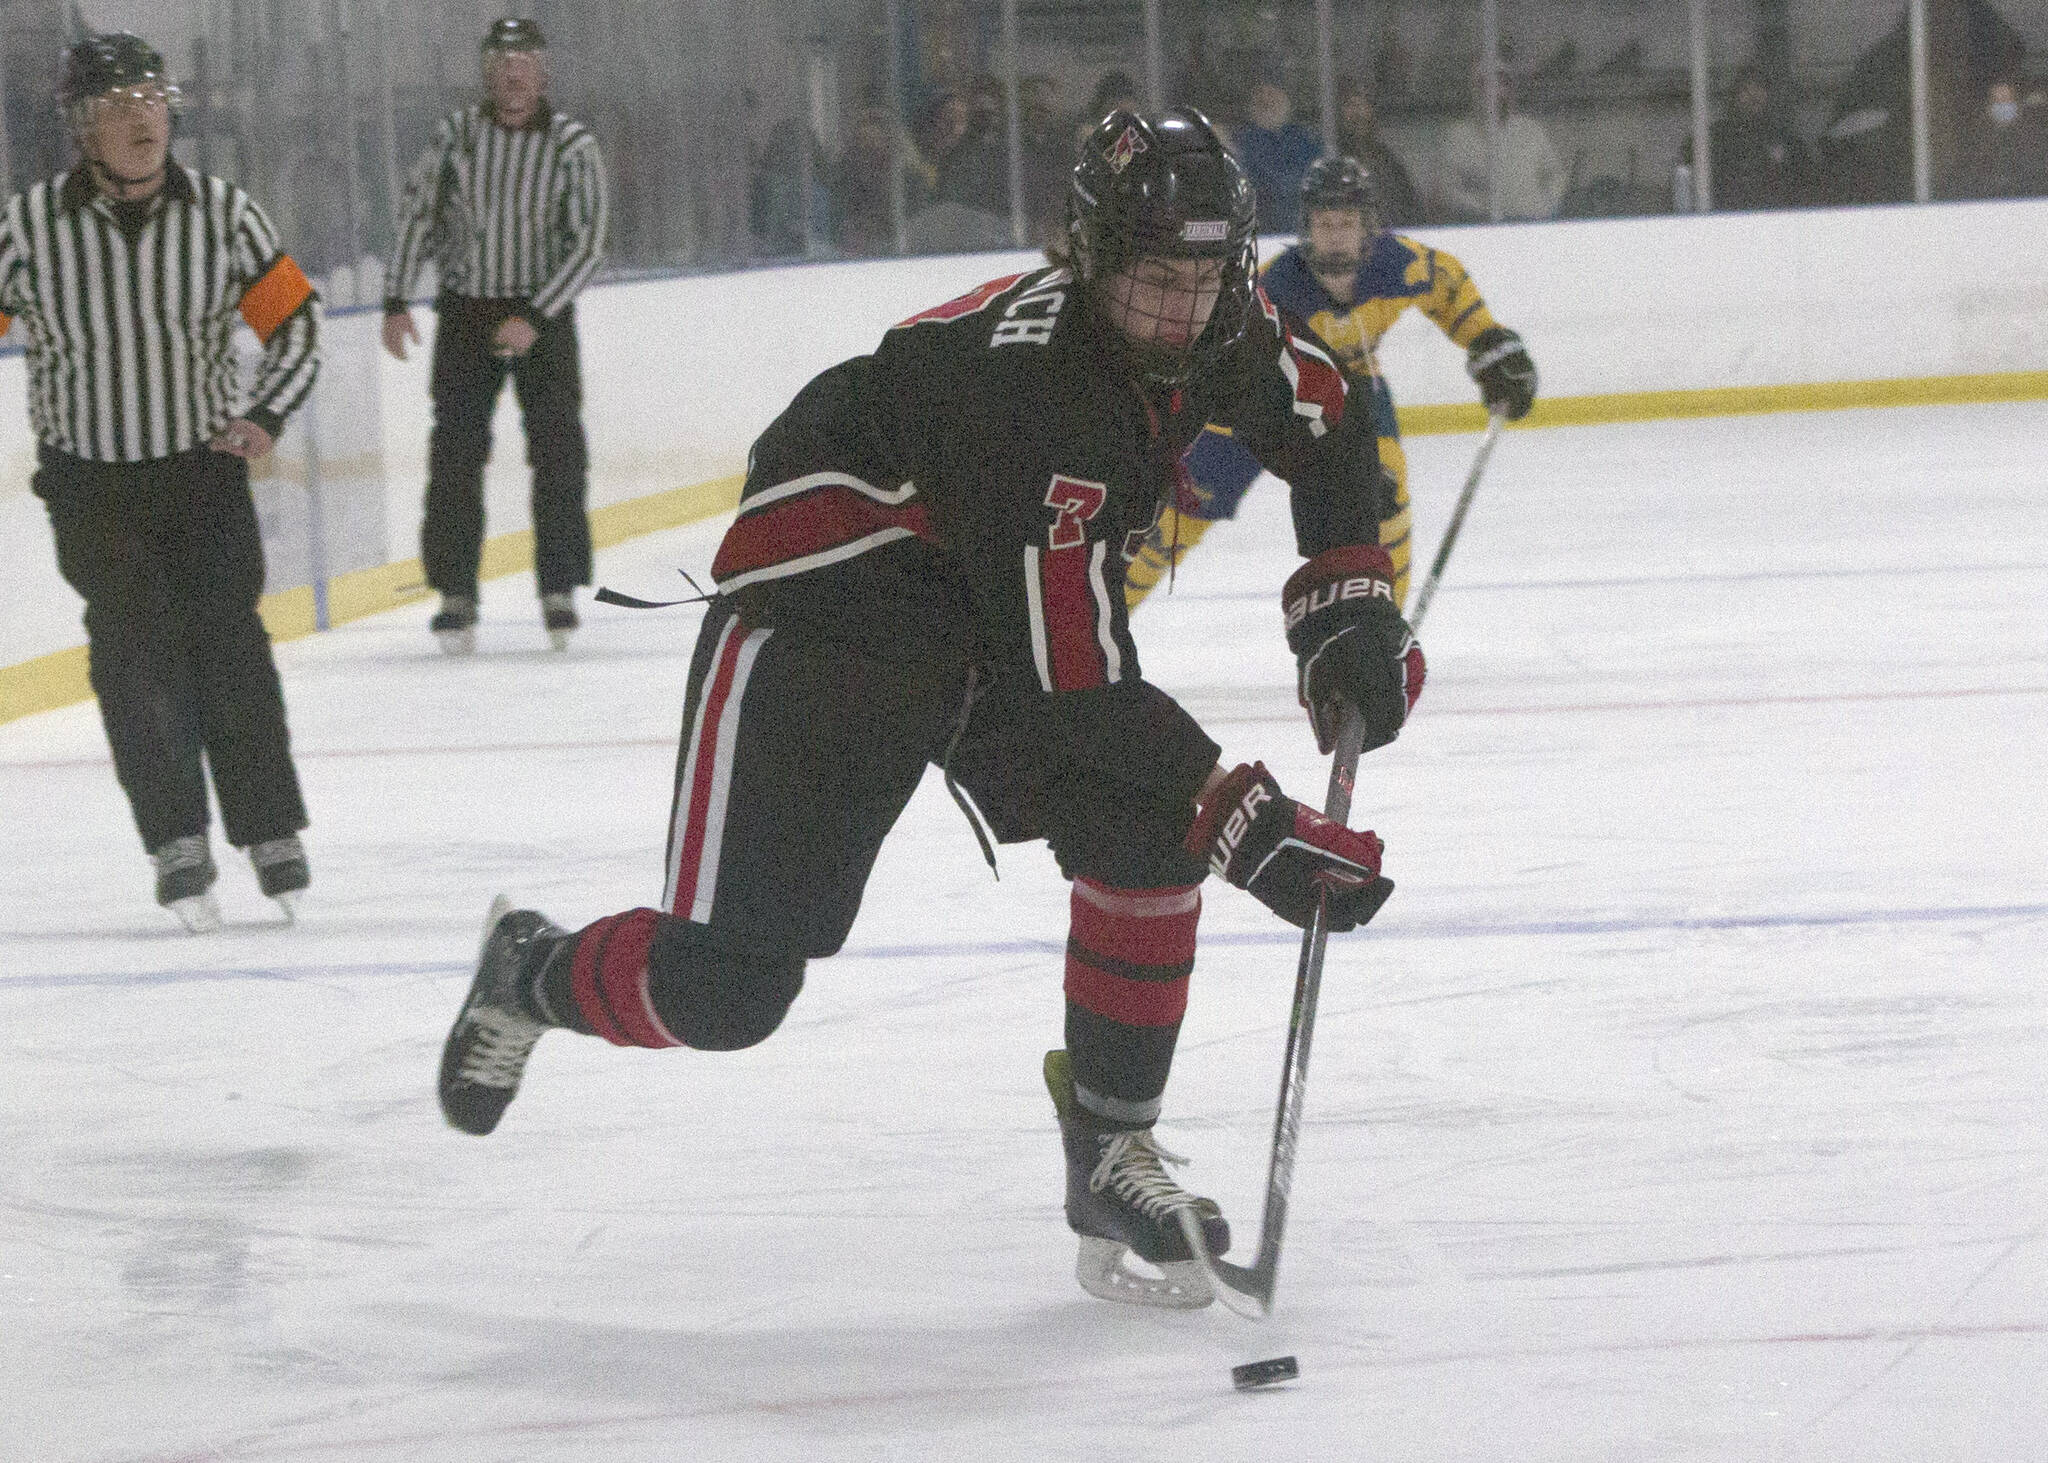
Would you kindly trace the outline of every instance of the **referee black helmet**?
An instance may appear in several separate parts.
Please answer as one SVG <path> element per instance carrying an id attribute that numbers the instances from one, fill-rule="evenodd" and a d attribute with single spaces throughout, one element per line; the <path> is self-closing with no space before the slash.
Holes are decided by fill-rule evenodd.
<path id="1" fill-rule="evenodd" d="M 501 52 L 538 51 L 546 49 L 546 40 L 538 24 L 533 19 L 505 17 L 494 21 L 481 42 L 480 48 L 484 53 Z"/>
<path id="2" fill-rule="evenodd" d="M 175 103 L 179 95 L 160 53 L 140 37 L 127 32 L 93 34 L 69 46 L 64 53 L 58 91 L 59 106 L 74 124 L 80 120 L 80 107 L 112 92 L 152 87 L 162 91 L 167 101 Z"/>

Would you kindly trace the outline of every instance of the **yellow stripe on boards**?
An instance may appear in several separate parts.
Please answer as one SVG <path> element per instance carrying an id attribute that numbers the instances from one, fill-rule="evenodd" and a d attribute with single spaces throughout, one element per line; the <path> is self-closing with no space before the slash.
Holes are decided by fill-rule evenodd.
<path id="1" fill-rule="evenodd" d="M 1532 412 L 1517 427 L 1573 426 L 1720 416 L 1866 408 L 1993 403 L 2048 398 L 2048 372 L 2015 372 L 1977 375 L 1891 379 L 1540 398 Z M 1404 436 L 1475 432 L 1485 429 L 1485 407 L 1474 404 L 1398 407 L 1397 416 Z"/>
<path id="2" fill-rule="evenodd" d="M 40 656 L 22 663 L 0 667 L 0 723 L 89 699 L 92 693 L 88 679 L 88 652 L 82 645 Z"/>

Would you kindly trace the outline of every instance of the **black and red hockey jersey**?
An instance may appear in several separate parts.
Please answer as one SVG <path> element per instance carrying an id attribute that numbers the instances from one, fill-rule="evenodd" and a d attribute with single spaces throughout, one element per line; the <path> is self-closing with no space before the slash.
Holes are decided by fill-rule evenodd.
<path id="1" fill-rule="evenodd" d="M 1344 543 L 1376 543 L 1386 505 L 1369 411 L 1349 412 L 1345 378 L 1310 332 L 1258 294 L 1246 330 L 1227 358 L 1179 390 L 1146 384 L 1133 372 L 1112 331 L 1079 303 L 1067 269 L 1047 268 L 993 281 L 891 328 L 875 353 L 846 361 L 816 376 L 754 444 L 739 511 L 712 566 L 719 590 L 778 618 L 793 615 L 918 642 L 958 644 L 1042 730 L 1125 782 L 1189 803 L 1219 750 L 1184 711 L 1142 678 L 1123 600 L 1124 569 L 1183 480 L 1181 457 L 1207 421 L 1225 423 L 1265 466 L 1290 483 L 1298 548 L 1305 557 Z"/>

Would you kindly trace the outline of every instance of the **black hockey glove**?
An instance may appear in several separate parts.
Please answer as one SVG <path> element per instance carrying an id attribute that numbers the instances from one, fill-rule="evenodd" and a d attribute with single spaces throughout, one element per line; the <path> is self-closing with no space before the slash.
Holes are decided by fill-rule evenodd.
<path id="1" fill-rule="evenodd" d="M 1393 883 L 1379 875 L 1383 844 L 1373 832 L 1349 829 L 1284 795 L 1262 763 L 1239 765 L 1216 789 L 1191 828 L 1186 845 L 1191 855 L 1207 858 L 1213 872 L 1249 892 L 1290 923 L 1305 928 L 1312 917 L 1320 894 L 1327 898 L 1328 929 L 1345 932 L 1369 921 L 1393 891 Z"/>
<path id="2" fill-rule="evenodd" d="M 1387 550 L 1377 545 L 1354 545 L 1327 550 L 1299 568 L 1286 584 L 1283 597 L 1288 643 L 1298 660 L 1298 699 L 1309 714 L 1321 751 L 1332 752 L 1345 706 L 1358 710 L 1364 734 L 1362 749 L 1368 751 L 1394 740 L 1421 692 L 1426 672 L 1423 652 L 1396 605 L 1393 564 Z"/>
<path id="3" fill-rule="evenodd" d="M 1490 411 L 1499 411 L 1509 420 L 1519 420 L 1528 414 L 1536 400 L 1538 381 L 1537 370 L 1519 335 L 1505 327 L 1495 326 L 1479 333 L 1468 350 L 1467 371 L 1479 386 L 1485 404 Z"/>

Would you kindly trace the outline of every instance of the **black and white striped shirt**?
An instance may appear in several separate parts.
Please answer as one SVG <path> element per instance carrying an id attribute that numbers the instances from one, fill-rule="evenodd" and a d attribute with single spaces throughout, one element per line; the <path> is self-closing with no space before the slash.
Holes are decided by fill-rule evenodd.
<path id="1" fill-rule="evenodd" d="M 473 106 L 445 117 L 411 174 L 397 225 L 397 244 L 387 291 L 386 309 L 403 308 L 430 250 L 438 265 L 441 290 L 474 298 L 523 298 L 536 318 L 552 318 L 573 301 L 601 263 L 608 231 L 608 194 L 601 154 L 590 130 L 543 105 L 529 125 L 514 129 L 495 124 L 485 106 Z"/>
<path id="2" fill-rule="evenodd" d="M 247 194 L 231 183 L 171 164 L 163 188 L 148 202 L 116 206 L 79 170 L 42 182 L 8 199 L 0 226 L 0 334 L 19 327 L 28 364 L 30 421 L 42 443 L 93 461 L 132 463 L 169 457 L 207 444 L 232 417 L 248 417 L 274 434 L 312 388 L 318 367 L 319 304 L 314 289 L 294 261 L 280 251 L 272 224 Z M 238 312 L 264 344 L 263 356 L 247 405 L 238 407 L 240 372 L 233 336 Z"/>

